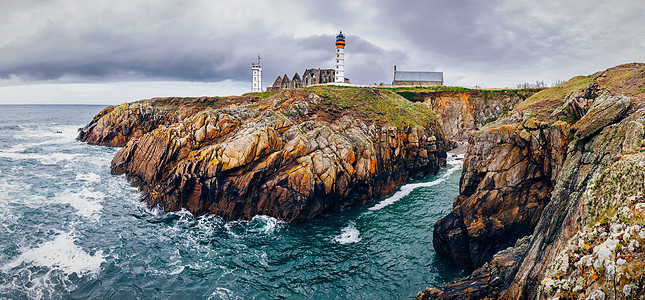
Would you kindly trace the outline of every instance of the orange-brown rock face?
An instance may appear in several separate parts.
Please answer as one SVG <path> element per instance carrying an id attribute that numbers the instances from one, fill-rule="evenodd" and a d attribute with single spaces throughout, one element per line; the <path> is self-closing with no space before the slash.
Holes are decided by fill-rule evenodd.
<path id="1" fill-rule="evenodd" d="M 446 286 L 429 288 L 419 294 L 418 299 L 585 299 L 622 299 L 643 294 L 645 256 L 640 244 L 645 238 L 645 231 L 642 227 L 645 217 L 644 179 L 645 150 L 645 64 L 626 64 L 587 76 L 578 76 L 559 86 L 544 91 L 521 103 L 508 115 L 471 135 L 461 180 L 461 195 L 455 199 L 454 210 L 436 224 L 434 241 L 437 251 L 454 260 L 465 260 L 460 266 L 477 268 L 471 275 Z M 513 246 L 524 235 L 523 239 Z"/>
<path id="2" fill-rule="evenodd" d="M 497 252 L 513 244 L 515 240 L 531 233 L 548 201 L 557 174 L 564 158 L 565 149 L 572 136 L 568 123 L 559 121 L 552 124 L 537 123 L 530 118 L 522 124 L 488 126 L 471 137 L 460 184 L 460 195 L 455 199 L 453 211 L 447 216 L 437 222 L 434 229 L 433 244 L 438 253 L 450 258 L 457 266 L 465 269 L 482 266 Z"/>
<path id="3" fill-rule="evenodd" d="M 495 120 L 506 112 L 510 111 L 518 104 L 540 90 L 541 89 L 511 90 L 469 90 L 465 89 L 464 91 L 430 91 L 408 92 L 414 93 L 414 97 L 417 101 L 421 101 L 435 112 L 446 136 L 453 141 L 467 141 L 470 134 L 473 130 L 479 130 L 484 125 Z"/>
<path id="4" fill-rule="evenodd" d="M 203 97 L 199 98 L 162 98 L 138 101 L 130 103 L 126 103 L 116 106 L 108 106 L 96 115 L 90 123 L 79 131 L 78 140 L 94 145 L 99 145 L 117 147 L 125 146 L 129 140 L 138 138 L 162 125 L 172 124 L 178 122 L 195 113 L 208 107 L 220 107 L 229 103 L 229 101 L 215 97 Z M 250 101 L 249 97 L 237 97 L 239 101 Z"/>
<path id="5" fill-rule="evenodd" d="M 151 205 L 158 205 L 165 210 L 187 209 L 195 215 L 214 214 L 228 220 L 249 219 L 256 215 L 266 215 L 289 221 L 303 221 L 333 210 L 385 196 L 411 177 L 421 177 L 435 172 L 445 164 L 446 141 L 430 110 L 423 114 L 418 114 L 426 108 L 420 104 L 415 105 L 391 92 L 329 88 L 321 88 L 317 91 L 299 90 L 283 92 L 273 97 L 253 103 L 236 103 L 220 108 L 207 108 L 176 123 L 163 125 L 137 138 L 133 138 L 117 153 L 112 162 L 112 174 L 124 174 L 145 193 L 145 200 Z M 378 122 L 361 116 L 375 114 Z M 380 112 L 375 107 L 385 107 Z M 404 120 L 410 124 L 400 124 Z"/>

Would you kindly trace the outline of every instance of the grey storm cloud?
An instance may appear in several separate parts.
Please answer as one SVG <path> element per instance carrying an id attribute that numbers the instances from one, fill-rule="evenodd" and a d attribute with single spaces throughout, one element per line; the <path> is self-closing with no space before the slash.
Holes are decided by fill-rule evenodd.
<path id="1" fill-rule="evenodd" d="M 227 32 L 202 23 L 185 25 L 178 23 L 185 19 L 174 15 L 175 22 L 157 20 L 157 15 L 138 15 L 135 23 L 158 23 L 152 31 L 142 25 L 123 25 L 133 21 L 127 16 L 122 16 L 108 25 L 91 20 L 71 24 L 49 20 L 33 34 L 18 40 L 14 43 L 2 45 L 0 53 L 12 59 L 0 61 L 0 76 L 6 78 L 14 75 L 33 80 L 54 79 L 69 75 L 96 79 L 122 77 L 131 78 L 142 77 L 146 78 L 190 80 L 194 81 L 247 80 L 249 64 L 254 61 L 257 53 L 262 54 L 264 69 L 276 74 L 301 72 L 306 68 L 333 68 L 334 41 L 336 32 L 321 33 L 316 31 L 311 36 L 293 37 L 287 32 L 279 34 L 259 25 L 245 32 Z M 384 50 L 356 36 L 352 38 L 353 55 L 380 56 L 386 54 Z M 216 37 L 209 36 L 209 31 L 216 33 Z"/>
<path id="2" fill-rule="evenodd" d="M 643 59 L 645 35 L 645 5 L 640 1 L 567 1 L 549 0 L 537 2 L 517 1 L 419 0 L 401 1 L 275 1 L 269 2 L 242 0 L 233 2 L 197 0 L 181 1 L 34 1 L 4 1 L 0 6 L 4 22 L 0 27 L 0 78 L 20 77 L 24 80 L 54 80 L 67 77 L 95 80 L 141 79 L 199 81 L 248 81 L 250 63 L 261 53 L 266 83 L 284 74 L 302 73 L 307 68 L 333 68 L 334 37 L 340 29 L 347 34 L 346 74 L 355 83 L 376 83 L 391 80 L 393 64 L 409 69 L 442 69 L 459 84 L 475 83 L 479 80 L 507 84 L 513 80 L 538 79 L 551 71 L 556 79 L 565 79 L 580 72 L 591 72 L 617 64 Z"/>

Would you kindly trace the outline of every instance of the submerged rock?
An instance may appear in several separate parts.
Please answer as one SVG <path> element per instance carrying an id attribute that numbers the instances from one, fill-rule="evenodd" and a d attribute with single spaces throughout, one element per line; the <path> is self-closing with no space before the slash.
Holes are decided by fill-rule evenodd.
<path id="1" fill-rule="evenodd" d="M 112 174 L 125 174 L 131 182 L 145 192 L 145 200 L 151 205 L 172 211 L 186 208 L 195 215 L 213 214 L 228 220 L 249 219 L 256 215 L 266 215 L 289 221 L 303 221 L 343 207 L 386 196 L 410 178 L 419 178 L 438 171 L 445 163 L 448 143 L 430 110 L 421 104 L 414 104 L 391 92 L 374 90 L 330 87 L 284 91 L 274 96 L 249 103 L 241 101 L 217 108 L 208 107 L 177 122 L 166 122 L 138 138 L 133 138 L 117 153 L 112 162 Z M 94 122 L 101 125 L 102 119 L 117 119 L 105 113 Z M 98 126 L 86 129 L 91 134 Z M 153 100 L 149 105 L 156 106 Z"/>

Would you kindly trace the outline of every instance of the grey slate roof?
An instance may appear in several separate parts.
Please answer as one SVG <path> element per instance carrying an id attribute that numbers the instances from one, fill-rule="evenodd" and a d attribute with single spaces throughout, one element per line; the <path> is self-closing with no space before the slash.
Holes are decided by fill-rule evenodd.
<path id="1" fill-rule="evenodd" d="M 443 72 L 433 72 L 411 71 L 396 71 L 394 75 L 394 81 L 416 81 L 437 82 L 443 82 Z"/>

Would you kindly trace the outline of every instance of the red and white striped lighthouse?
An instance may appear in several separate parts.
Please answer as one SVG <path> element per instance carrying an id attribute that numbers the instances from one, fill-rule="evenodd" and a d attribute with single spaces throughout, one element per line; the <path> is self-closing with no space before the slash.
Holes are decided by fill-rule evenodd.
<path id="1" fill-rule="evenodd" d="M 335 76 L 334 83 L 344 83 L 344 55 L 345 41 L 345 37 L 341 30 L 340 33 L 336 38 L 336 61 Z"/>

